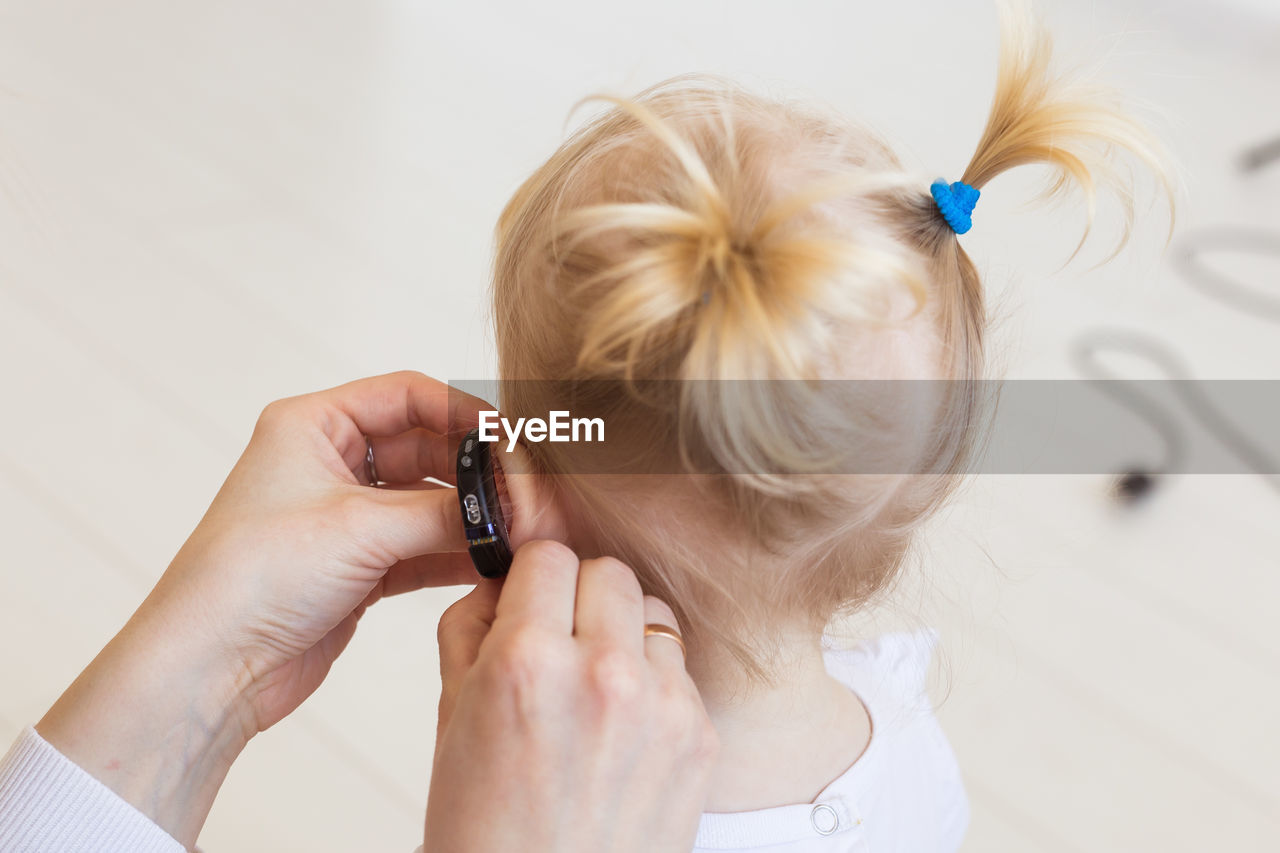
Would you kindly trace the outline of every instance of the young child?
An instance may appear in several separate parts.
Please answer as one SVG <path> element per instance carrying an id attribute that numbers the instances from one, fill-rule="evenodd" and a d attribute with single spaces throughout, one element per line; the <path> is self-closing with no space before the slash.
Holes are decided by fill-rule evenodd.
<path id="1" fill-rule="evenodd" d="M 1111 167 L 1116 152 L 1130 153 L 1170 189 L 1158 145 L 1101 90 L 1049 72 L 1050 40 L 1021 6 L 1004 6 L 996 95 L 981 142 L 958 182 L 933 182 L 906 173 L 888 146 L 863 128 L 809 106 L 763 98 L 722 81 L 680 77 L 624 101 L 574 134 L 517 192 L 499 220 L 493 296 L 505 416 L 540 417 L 584 397 L 607 424 L 610 442 L 585 465 L 577 447 L 546 443 L 528 446 L 534 473 L 547 479 L 570 526 L 569 543 L 581 555 L 611 554 L 634 568 L 646 590 L 674 606 L 688 646 L 688 665 L 721 738 L 721 758 L 697 840 L 697 850 L 842 851 L 939 851 L 959 848 L 969 819 L 961 775 L 924 690 L 933 634 L 887 636 L 841 651 L 824 634 L 832 619 L 863 607 L 892 582 L 915 532 L 951 491 L 979 434 L 983 401 L 972 389 L 984 373 L 985 314 L 982 281 L 960 242 L 982 188 L 1013 166 L 1044 163 L 1060 175 L 1051 193 L 1076 183 L 1092 207 L 1098 180 L 1113 182 L 1132 224 L 1132 190 Z M 934 392 L 859 411 L 843 380 L 954 380 L 913 384 Z"/>

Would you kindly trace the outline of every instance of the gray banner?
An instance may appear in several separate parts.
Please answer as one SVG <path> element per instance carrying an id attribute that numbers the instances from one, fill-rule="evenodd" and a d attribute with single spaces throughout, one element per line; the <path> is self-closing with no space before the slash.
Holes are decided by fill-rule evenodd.
<path id="1" fill-rule="evenodd" d="M 633 471 L 673 474 L 688 469 L 679 456 L 647 454 L 655 446 L 671 447 L 671 432 L 682 411 L 739 412 L 707 419 L 715 432 L 753 449 L 755 442 L 800 448 L 797 464 L 773 464 L 770 471 L 732 460 L 760 455 L 727 453 L 715 446 L 688 448 L 696 466 L 716 464 L 730 473 L 787 474 L 815 471 L 842 474 L 898 474 L 948 471 L 947 460 L 959 460 L 952 473 L 1027 474 L 1094 474 L 1136 469 L 1167 473 L 1280 475 L 1280 380 L 1180 380 L 786 381 L 691 382 L 641 381 L 629 386 L 614 381 L 457 380 L 450 383 L 460 392 L 490 403 L 539 400 L 547 410 L 528 414 L 549 421 L 553 410 L 567 413 L 559 419 L 598 419 L 603 422 L 603 440 L 573 441 L 556 445 L 559 467 L 569 472 Z M 935 423 L 940 402 L 950 401 L 950 410 L 974 413 L 971 425 Z M 473 402 L 459 396 L 457 433 L 471 427 Z M 504 451 L 512 432 L 497 423 L 494 430 Z M 967 433 L 976 444 L 971 454 L 956 453 Z M 525 443 L 550 442 L 527 434 L 527 421 L 518 435 Z M 697 400 L 695 407 L 662 401 Z"/>

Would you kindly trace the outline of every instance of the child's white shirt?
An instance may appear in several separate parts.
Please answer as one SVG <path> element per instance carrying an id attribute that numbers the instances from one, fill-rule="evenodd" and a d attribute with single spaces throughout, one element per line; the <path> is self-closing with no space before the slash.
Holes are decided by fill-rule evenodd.
<path id="1" fill-rule="evenodd" d="M 828 785 L 812 802 L 737 813 L 705 813 L 701 819 L 694 853 L 887 853 L 932 853 L 959 849 L 968 825 L 968 803 L 956 759 L 939 725 L 925 687 L 937 635 L 932 631 L 886 635 L 850 649 L 840 649 L 828 638 L 823 646 L 827 670 L 861 699 L 871 718 L 872 734 L 864 753 L 847 771 Z"/>
<path id="2" fill-rule="evenodd" d="M 729 814 L 703 814 L 694 853 L 766 851 L 770 853 L 832 853 L 850 851 L 925 853 L 957 850 L 968 824 L 968 805 L 955 758 L 935 718 L 924 687 L 936 634 L 890 634 L 849 650 L 839 650 L 829 642 L 825 654 L 828 670 L 857 694 L 871 715 L 872 733 L 868 747 L 851 768 L 834 781 L 811 803 Z M 0 849 L 43 853 L 89 851 L 96 853 L 183 853 L 183 847 L 141 813 L 55 749 L 28 726 L 0 762 Z"/>

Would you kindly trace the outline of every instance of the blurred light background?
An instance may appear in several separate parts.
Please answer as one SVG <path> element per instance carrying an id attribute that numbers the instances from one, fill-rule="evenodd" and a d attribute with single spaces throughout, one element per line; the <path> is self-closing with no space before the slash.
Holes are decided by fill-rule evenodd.
<path id="1" fill-rule="evenodd" d="M 921 176 L 957 179 L 978 138 L 993 88 L 997 13 L 989 0 L 906 2 L 648 2 L 438 3 L 383 0 L 223 0 L 219 2 L 0 2 L 0 537 L 0 741 L 34 721 L 131 613 L 202 515 L 268 401 L 406 367 L 447 379 L 492 375 L 494 360 L 484 312 L 492 226 L 507 197 L 564 136 L 572 104 L 591 91 L 630 93 L 679 72 L 718 71 L 765 90 L 813 96 L 877 128 Z M 1108 498 L 1108 477 L 979 477 L 938 521 L 898 599 L 852 629 L 894 620 L 938 624 L 945 638 L 937 694 L 973 800 L 969 851 L 1280 850 L 1280 653 L 1279 499 L 1259 477 L 1176 477 L 1130 508 Z M 419 840 L 438 698 L 434 622 L 459 591 L 442 590 L 385 601 L 374 610 L 326 684 L 294 717 L 257 739 L 233 771 L 200 841 L 205 851 L 411 851 Z M 1225 225 L 1280 229 L 1280 163 L 1245 174 L 1237 163 L 1244 149 L 1280 136 L 1280 10 L 1274 0 L 1041 2 L 1064 62 L 1085 61 L 1144 103 L 1187 175 L 1178 233 Z M 1141 215 L 1136 245 L 1108 267 L 1088 269 L 1110 249 L 1105 232 L 1065 269 L 1084 217 L 1081 207 L 1026 208 L 1045 175 L 1025 169 L 990 185 L 964 243 L 986 275 L 999 321 L 993 350 L 1006 376 L 1070 378 L 1069 340 L 1094 325 L 1140 329 L 1172 344 L 1200 378 L 1279 378 L 1277 324 L 1227 308 L 1188 287 L 1161 247 L 1168 219 L 1158 206 Z M 1220 263 L 1262 290 L 1276 287 L 1278 265 L 1235 255 Z"/>

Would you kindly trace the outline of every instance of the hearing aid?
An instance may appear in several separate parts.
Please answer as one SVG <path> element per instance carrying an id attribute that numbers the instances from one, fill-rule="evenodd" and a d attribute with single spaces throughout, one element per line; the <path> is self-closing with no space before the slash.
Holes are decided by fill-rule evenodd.
<path id="1" fill-rule="evenodd" d="M 470 556 L 480 575 L 493 578 L 506 576 L 512 561 L 512 554 L 506 520 L 502 510 L 495 473 L 496 462 L 493 457 L 490 442 L 480 441 L 478 428 L 470 431 L 463 439 L 459 446 L 456 469 L 456 487 Z"/>

